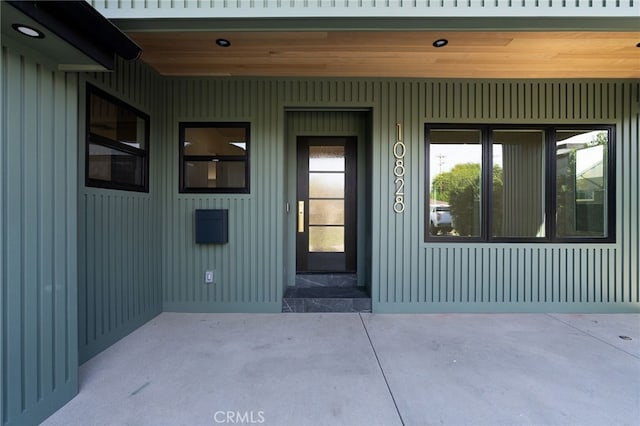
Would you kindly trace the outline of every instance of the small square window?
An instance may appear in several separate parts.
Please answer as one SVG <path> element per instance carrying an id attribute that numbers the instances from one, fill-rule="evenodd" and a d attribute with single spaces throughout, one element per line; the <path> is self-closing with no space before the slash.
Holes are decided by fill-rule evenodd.
<path id="1" fill-rule="evenodd" d="M 181 123 L 179 147 L 180 157 L 180 192 L 213 193 L 249 193 L 249 123 Z"/>

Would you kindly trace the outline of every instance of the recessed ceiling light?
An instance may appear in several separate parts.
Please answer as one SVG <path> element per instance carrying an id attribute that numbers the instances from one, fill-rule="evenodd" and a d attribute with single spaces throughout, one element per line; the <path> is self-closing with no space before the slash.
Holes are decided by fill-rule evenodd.
<path id="1" fill-rule="evenodd" d="M 226 47 L 230 47 L 231 43 L 229 40 L 221 38 L 220 38 L 216 40 L 216 43 L 218 46 L 226 48 Z"/>
<path id="2" fill-rule="evenodd" d="M 640 42 L 636 44 L 636 47 L 640 48 Z"/>
<path id="3" fill-rule="evenodd" d="M 44 34 L 40 31 L 32 27 L 26 25 L 20 24 L 12 24 L 12 28 L 17 31 L 26 36 L 33 38 L 44 38 Z"/>
<path id="4" fill-rule="evenodd" d="M 448 44 L 448 40 L 446 39 L 439 39 L 435 41 L 434 40 L 433 45 L 434 47 L 439 48 L 446 46 Z"/>

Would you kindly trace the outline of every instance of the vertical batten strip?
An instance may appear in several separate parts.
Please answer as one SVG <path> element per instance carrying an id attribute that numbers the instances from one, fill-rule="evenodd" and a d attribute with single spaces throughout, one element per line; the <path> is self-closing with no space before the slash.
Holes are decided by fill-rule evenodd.
<path id="1" fill-rule="evenodd" d="M 629 302 L 637 302 L 640 283 L 640 278 L 638 262 L 632 259 L 638 259 L 640 252 L 640 225 L 640 221 L 638 213 L 640 206 L 640 182 L 638 168 L 640 161 L 639 151 L 640 103 L 640 88 L 629 84 L 623 87 L 622 93 L 629 96 L 622 100 L 621 110 L 625 116 L 629 117 L 628 122 L 623 123 L 622 137 L 631 141 L 631 143 L 623 147 L 623 158 L 627 160 L 628 185 L 629 191 L 622 190 L 621 193 L 627 195 L 627 203 L 622 207 L 628 209 L 629 229 L 627 243 L 628 250 L 630 254 L 628 258 L 628 269 L 623 272 Z"/>
<path id="2" fill-rule="evenodd" d="M 406 135 L 402 138 L 409 141 L 410 152 L 407 163 L 409 172 L 410 184 L 405 192 L 409 195 L 409 211 L 421 211 L 422 201 L 420 190 L 422 181 L 419 167 L 423 142 L 419 137 L 421 118 L 420 112 L 421 85 L 413 81 L 408 83 L 408 94 L 407 108 L 409 114 L 403 124 L 406 129 Z M 423 265 L 420 261 L 421 253 L 420 247 L 406 240 L 405 244 L 410 254 L 408 258 L 407 267 L 409 278 L 407 285 L 409 290 L 405 303 L 409 303 L 420 300 L 419 284 L 423 275 Z M 410 220 L 409 232 L 413 235 L 420 235 L 421 214 L 415 214 L 408 216 Z"/>

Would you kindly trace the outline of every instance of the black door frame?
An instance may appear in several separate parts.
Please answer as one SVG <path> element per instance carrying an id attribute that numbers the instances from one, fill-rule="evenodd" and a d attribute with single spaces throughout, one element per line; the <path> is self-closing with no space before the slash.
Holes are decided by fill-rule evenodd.
<path id="1" fill-rule="evenodd" d="M 297 136 L 296 144 L 297 152 L 297 172 L 296 193 L 298 202 L 303 201 L 305 206 L 304 211 L 304 232 L 296 232 L 296 273 L 321 273 L 344 272 L 355 273 L 357 269 L 357 150 L 357 136 Z M 308 252 L 309 236 L 308 232 L 309 226 L 309 184 L 308 180 L 309 172 L 309 146 L 345 146 L 345 216 L 344 220 L 345 232 L 344 240 L 345 244 L 345 253 L 328 253 Z M 294 210 L 299 211 L 297 202 Z"/>

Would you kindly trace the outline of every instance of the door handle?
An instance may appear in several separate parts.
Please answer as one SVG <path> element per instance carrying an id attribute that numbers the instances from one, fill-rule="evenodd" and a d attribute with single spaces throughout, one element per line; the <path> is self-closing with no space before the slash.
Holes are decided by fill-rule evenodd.
<path id="1" fill-rule="evenodd" d="M 304 218 L 305 212 L 304 213 L 305 207 L 305 202 L 303 201 L 298 201 L 298 233 L 302 233 L 304 232 L 305 222 Z"/>

